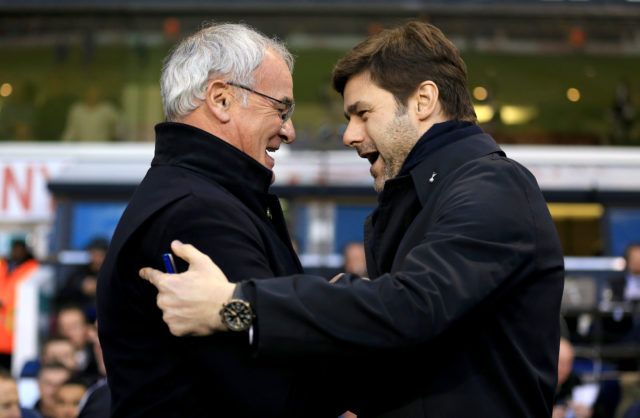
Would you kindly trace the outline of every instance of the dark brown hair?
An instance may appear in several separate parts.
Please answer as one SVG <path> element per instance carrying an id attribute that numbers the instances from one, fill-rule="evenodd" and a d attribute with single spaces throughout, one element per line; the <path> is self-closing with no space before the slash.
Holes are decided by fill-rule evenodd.
<path id="1" fill-rule="evenodd" d="M 374 83 L 393 94 L 400 105 L 406 106 L 408 99 L 425 79 L 432 81 L 438 86 L 440 102 L 447 117 L 476 123 L 476 116 L 467 87 L 466 66 L 454 44 L 446 38 L 440 30 L 431 24 L 419 22 L 411 22 L 398 28 L 385 30 L 369 38 L 352 49 L 336 64 L 333 73 L 333 88 L 342 95 L 346 84 L 352 76 L 368 71 Z"/>
<path id="2" fill-rule="evenodd" d="M 11 380 L 15 382 L 15 380 L 9 371 L 4 368 L 5 367 L 0 366 L 0 380 Z"/>

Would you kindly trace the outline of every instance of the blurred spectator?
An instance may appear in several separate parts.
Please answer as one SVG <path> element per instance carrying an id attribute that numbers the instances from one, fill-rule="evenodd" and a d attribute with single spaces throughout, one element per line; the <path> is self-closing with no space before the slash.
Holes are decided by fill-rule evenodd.
<path id="1" fill-rule="evenodd" d="M 40 359 L 29 361 L 24 365 L 21 373 L 21 377 L 36 377 L 38 373 L 41 364 L 60 363 L 70 370 L 75 370 L 77 367 L 76 350 L 71 340 L 64 336 L 56 335 L 47 339 L 43 345 Z"/>
<path id="2" fill-rule="evenodd" d="M 102 377 L 88 389 L 79 407 L 79 418 L 106 418 L 110 417 L 110 409 L 111 399 L 109 387 L 107 386 L 106 372 L 100 344 L 98 337 L 97 328 L 97 320 L 90 333 L 93 342 L 94 352 L 99 372 Z"/>
<path id="3" fill-rule="evenodd" d="M 71 107 L 76 100 L 74 96 L 69 93 L 69 89 L 65 88 L 62 72 L 52 72 L 47 75 L 46 84 L 47 88 L 43 89 L 43 93 L 36 103 L 35 116 L 35 139 L 39 140 L 54 141 L 58 141 L 62 136 L 65 126 L 67 116 Z"/>
<path id="4" fill-rule="evenodd" d="M 87 248 L 89 255 L 89 263 L 79 267 L 70 274 L 66 279 L 57 296 L 57 300 L 58 306 L 68 305 L 72 304 L 81 307 L 89 317 L 95 318 L 97 276 L 104 260 L 108 247 L 107 240 L 100 238 L 93 239 Z"/>
<path id="5" fill-rule="evenodd" d="M 625 413 L 623 417 L 624 418 L 640 418 L 640 401 L 638 401 L 630 406 Z"/>
<path id="6" fill-rule="evenodd" d="M 624 276 L 616 277 L 610 280 L 611 296 L 611 301 L 640 301 L 640 243 L 633 243 L 626 247 L 625 256 L 626 267 Z"/>
<path id="7" fill-rule="evenodd" d="M 343 272 L 352 273 L 362 277 L 367 277 L 367 273 L 365 253 L 364 245 L 359 242 L 351 242 L 346 245 L 343 250 L 344 268 Z"/>
<path id="8" fill-rule="evenodd" d="M 560 345 L 558 363 L 558 386 L 553 412 L 553 418 L 563 418 L 573 416 L 569 411 L 571 407 L 572 388 L 580 384 L 579 378 L 575 375 L 571 373 L 573 367 L 574 353 L 572 345 L 566 338 L 562 337 L 560 341 Z M 586 418 L 591 416 L 590 411 Z"/>
<path id="9" fill-rule="evenodd" d="M 19 396 L 16 382 L 7 370 L 0 369 L 0 418 L 37 418 L 42 417 L 38 413 L 32 410 L 20 408 Z"/>
<path id="10" fill-rule="evenodd" d="M 30 277 L 37 269 L 39 264 L 33 257 L 23 240 L 15 240 L 11 246 L 11 252 L 6 260 L 0 258 L 0 365 L 10 370 L 11 366 L 11 357 L 13 350 L 13 335 L 14 315 L 16 307 L 16 290 L 19 284 Z"/>
<path id="11" fill-rule="evenodd" d="M 39 412 L 46 418 L 54 418 L 56 415 L 56 401 L 55 396 L 59 387 L 71 377 L 71 372 L 61 364 L 57 363 L 51 364 L 44 364 L 39 371 L 37 380 L 40 399 L 36 402 L 35 409 Z"/>
<path id="12" fill-rule="evenodd" d="M 34 259 L 34 258 L 31 252 L 27 247 L 25 240 L 14 240 L 11 245 L 11 249 L 8 259 L 7 257 L 8 266 L 8 270 L 10 273 L 15 270 L 21 265 L 29 261 Z"/>
<path id="13" fill-rule="evenodd" d="M 111 397 L 109 388 L 106 379 L 102 379 L 88 389 L 79 407 L 79 413 L 78 418 L 108 418 L 111 416 L 110 411 Z"/>
<path id="14" fill-rule="evenodd" d="M 6 370 L 0 370 L 0 418 L 19 418 L 21 417 L 18 393 L 16 382 Z"/>
<path id="15" fill-rule="evenodd" d="M 621 80 L 617 86 L 614 102 L 612 108 L 613 129 L 612 138 L 614 144 L 629 144 L 631 141 L 631 134 L 634 122 L 635 114 L 635 108 L 631 100 L 631 96 L 629 82 L 626 80 Z"/>
<path id="16" fill-rule="evenodd" d="M 104 142 L 118 139 L 120 119 L 119 113 L 113 105 L 107 102 L 102 100 L 101 92 L 98 86 L 92 85 L 87 88 L 84 100 L 72 106 L 69 113 L 65 130 L 62 136 L 62 141 L 86 142 L 93 141 Z"/>
<path id="17" fill-rule="evenodd" d="M 612 318 L 606 318 L 603 324 L 606 342 L 635 343 L 640 342 L 640 314 L 638 311 L 640 307 L 640 243 L 633 243 L 627 246 L 625 253 L 625 258 L 626 266 L 624 274 L 614 277 L 609 280 L 609 287 L 604 294 L 604 299 L 609 301 L 612 309 Z M 625 311 L 631 314 L 625 315 Z"/>
<path id="18" fill-rule="evenodd" d="M 89 334 L 93 350 L 93 353 L 98 374 L 100 378 L 106 377 L 106 370 L 103 357 L 102 350 L 98 336 L 98 328 L 97 321 L 90 328 Z"/>
<path id="19" fill-rule="evenodd" d="M 558 362 L 558 383 L 552 417 L 557 418 L 608 418 L 613 417 L 620 398 L 619 385 L 616 381 L 612 384 L 584 384 L 578 375 L 573 372 L 574 352 L 572 344 L 565 337 L 561 337 Z"/>
<path id="20" fill-rule="evenodd" d="M 87 385 L 85 381 L 78 377 L 72 377 L 59 386 L 55 394 L 55 418 L 76 418 L 78 415 L 80 403 L 84 396 L 87 390 Z"/>
<path id="21" fill-rule="evenodd" d="M 75 370 L 85 376 L 94 378 L 98 375 L 97 366 L 93 350 L 93 345 L 90 340 L 91 335 L 90 333 L 91 327 L 83 310 L 75 306 L 69 306 L 63 308 L 59 311 L 57 319 L 58 327 L 58 333 L 68 338 L 74 344 L 77 365 Z"/>
<path id="22" fill-rule="evenodd" d="M 16 141 L 23 141 L 33 139 L 33 135 L 35 116 L 35 97 L 36 87 L 32 82 L 28 81 L 17 85 L 2 108 L 0 115 L 0 139 Z"/>

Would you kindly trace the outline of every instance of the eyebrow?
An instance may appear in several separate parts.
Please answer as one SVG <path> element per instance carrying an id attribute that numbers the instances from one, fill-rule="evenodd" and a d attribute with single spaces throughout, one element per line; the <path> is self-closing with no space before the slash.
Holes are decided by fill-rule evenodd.
<path id="1" fill-rule="evenodd" d="M 356 102 L 352 104 L 347 107 L 347 111 L 343 114 L 347 120 L 350 120 L 350 115 L 357 113 L 359 107 L 363 106 L 367 106 L 367 102 L 357 101 Z"/>
<path id="2" fill-rule="evenodd" d="M 282 102 L 287 105 L 291 105 L 295 103 L 294 102 L 293 98 L 286 96 L 284 98 L 280 99 L 281 101 Z"/>

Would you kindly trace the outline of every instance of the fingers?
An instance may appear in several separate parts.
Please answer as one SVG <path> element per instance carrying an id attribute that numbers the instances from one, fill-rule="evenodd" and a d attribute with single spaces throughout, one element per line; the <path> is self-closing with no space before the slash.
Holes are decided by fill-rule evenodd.
<path id="1" fill-rule="evenodd" d="M 340 273 L 336 275 L 328 282 L 332 284 L 338 281 L 344 274 L 345 273 Z"/>
<path id="2" fill-rule="evenodd" d="M 170 333 L 176 337 L 180 337 L 188 335 L 188 333 L 183 327 L 176 323 L 172 322 L 171 317 L 170 317 L 165 313 L 163 313 L 163 321 L 168 325 Z"/>
<path id="3" fill-rule="evenodd" d="M 332 284 L 337 282 L 338 281 L 343 277 L 345 273 L 340 273 L 336 275 L 328 282 Z M 361 279 L 366 281 L 370 281 L 370 279 L 366 277 L 361 277 Z"/>
<path id="4" fill-rule="evenodd" d="M 167 325 L 171 334 L 177 337 L 192 336 L 203 336 L 211 334 L 207 330 L 199 327 L 197 328 L 189 328 L 189 324 L 179 318 L 165 312 L 163 312 L 163 320 Z"/>
<path id="5" fill-rule="evenodd" d="M 163 279 L 163 276 L 169 276 L 169 274 L 162 273 L 161 271 L 148 267 L 142 268 L 139 272 L 139 276 L 144 279 L 150 282 L 155 286 L 158 287 L 160 283 Z"/>
<path id="6" fill-rule="evenodd" d="M 196 254 L 202 254 L 194 247 L 190 244 L 183 244 L 180 240 L 175 240 L 171 242 L 171 248 L 175 255 L 181 258 L 187 262 L 187 263 L 191 264 L 193 263 L 193 259 Z"/>

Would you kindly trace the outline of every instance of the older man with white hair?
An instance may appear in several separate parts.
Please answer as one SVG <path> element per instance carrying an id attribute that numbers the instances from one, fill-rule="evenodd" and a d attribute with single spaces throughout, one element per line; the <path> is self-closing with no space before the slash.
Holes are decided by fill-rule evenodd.
<path id="1" fill-rule="evenodd" d="M 290 359 L 252 359 L 248 331 L 202 338 L 172 336 L 156 304 L 157 291 L 153 285 L 138 279 L 138 269 L 147 265 L 162 266 L 162 254 L 170 251 L 169 242 L 176 238 L 197 245 L 223 268 L 231 280 L 289 275 L 303 272 L 292 246 L 278 199 L 267 192 L 273 180 L 274 159 L 270 154 L 296 138 L 291 116 L 294 107 L 292 75 L 293 58 L 284 45 L 244 25 L 221 24 L 209 26 L 180 43 L 167 59 L 161 77 L 161 88 L 167 122 L 158 125 L 155 153 L 151 166 L 120 221 L 101 271 L 98 286 L 98 323 L 112 398 L 112 416 L 178 417 L 233 416 L 337 416 L 341 411 L 332 410 L 324 398 L 321 405 L 311 398 L 318 392 L 304 382 L 311 375 L 315 384 L 322 384 L 322 377 L 305 365 Z M 178 271 L 186 268 L 185 264 L 178 264 Z"/>

